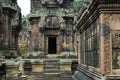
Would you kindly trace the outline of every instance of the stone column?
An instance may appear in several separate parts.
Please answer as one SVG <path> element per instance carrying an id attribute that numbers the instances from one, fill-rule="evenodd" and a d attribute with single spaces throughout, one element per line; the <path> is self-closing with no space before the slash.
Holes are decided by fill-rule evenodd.
<path id="1" fill-rule="evenodd" d="M 43 45 L 44 53 L 46 56 L 48 53 L 48 38 L 45 34 L 43 42 L 44 47 Z"/>
<path id="2" fill-rule="evenodd" d="M 60 52 L 60 41 L 61 39 L 60 38 L 62 37 L 58 36 L 56 38 L 56 42 L 57 54 L 61 53 Z"/>
<path id="3" fill-rule="evenodd" d="M 64 32 L 64 44 L 63 42 L 64 47 L 63 45 L 65 52 L 66 50 L 66 40 L 67 42 L 66 38 L 66 34 Z"/>
<path id="4" fill-rule="evenodd" d="M 9 21 L 8 23 L 9 17 L 9 12 L 7 11 L 5 12 L 4 13 L 5 17 L 4 30 L 4 35 L 5 45 L 8 46 L 9 42 L 8 44 L 9 37 L 9 33 L 8 29 L 9 25 L 8 26 Z"/>
<path id="5" fill-rule="evenodd" d="M 11 23 L 13 16 L 12 18 L 12 14 L 9 14 L 9 18 L 8 23 L 9 27 L 8 25 L 9 35 L 9 49 L 13 49 L 14 47 L 15 46 L 11 43 L 13 43 L 12 40 L 13 40 L 12 33 L 12 23 Z"/>
<path id="6" fill-rule="evenodd" d="M 37 45 L 37 49 L 40 49 L 39 43 L 40 45 L 40 40 L 39 27 L 39 18 L 36 19 L 32 19 L 31 21 L 32 25 L 32 29 L 31 36 L 32 34 L 31 43 L 31 47 L 32 49 L 36 48 L 36 44 Z M 35 43 L 38 42 L 37 44 Z"/>
<path id="7" fill-rule="evenodd" d="M 66 37 L 68 42 L 67 45 L 67 49 L 70 51 L 74 50 L 73 49 L 73 38 L 72 25 L 72 21 L 67 21 L 66 25 L 67 23 L 66 33 Z"/>
<path id="8" fill-rule="evenodd" d="M 44 44 L 45 46 L 44 42 L 45 38 L 44 40 L 45 37 L 44 34 L 40 34 L 42 35 L 41 38 L 41 51 L 44 52 Z"/>
<path id="9" fill-rule="evenodd" d="M 17 30 L 16 30 L 14 35 L 15 39 L 14 42 L 15 40 L 15 48 L 19 49 L 18 48 L 18 44 L 17 46 L 18 42 L 18 36 L 19 34 Z"/>
<path id="10" fill-rule="evenodd" d="M 12 17 L 12 13 L 11 13 L 8 11 L 4 11 L 5 19 L 4 26 L 5 24 L 4 29 L 4 35 L 5 45 L 9 47 L 9 49 L 12 48 L 13 44 L 12 46 L 12 28 L 11 23 Z"/>
<path id="11" fill-rule="evenodd" d="M 75 40 L 75 44 L 74 44 L 76 48 L 75 48 L 75 50 L 77 52 L 77 55 L 78 55 L 78 62 L 80 64 L 80 41 L 81 39 L 80 39 L 80 35 L 79 32 L 77 32 L 75 33 L 75 39 L 74 40 Z M 76 39 L 76 40 L 75 39 Z"/>
<path id="12" fill-rule="evenodd" d="M 73 51 L 73 39 L 72 41 L 73 37 L 72 34 L 73 36 L 72 32 L 72 30 L 69 37 L 69 47 L 70 51 Z"/>

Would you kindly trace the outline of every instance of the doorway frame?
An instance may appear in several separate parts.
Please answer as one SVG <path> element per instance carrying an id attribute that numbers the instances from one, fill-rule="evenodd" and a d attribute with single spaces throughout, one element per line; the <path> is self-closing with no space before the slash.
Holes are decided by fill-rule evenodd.
<path id="1" fill-rule="evenodd" d="M 44 48 L 45 52 L 44 50 L 46 56 L 47 55 L 49 55 L 47 54 L 52 55 L 58 55 L 60 52 L 59 46 L 60 47 L 59 43 L 59 39 L 58 35 L 47 35 L 45 38 L 45 44 L 44 42 L 45 46 L 45 50 Z M 48 44 L 49 37 L 56 37 L 56 54 L 49 54 L 48 49 L 50 47 L 48 46 L 49 42 Z"/>
<path id="2" fill-rule="evenodd" d="M 52 37 L 48 37 L 48 54 L 56 54 L 57 53 L 57 40 L 56 40 L 56 37 L 54 37 L 52 36 Z M 52 46 L 54 46 L 52 47 Z M 53 45 L 52 44 L 53 44 Z M 51 46 L 51 47 L 50 46 Z M 53 48 L 53 49 L 52 49 Z"/>

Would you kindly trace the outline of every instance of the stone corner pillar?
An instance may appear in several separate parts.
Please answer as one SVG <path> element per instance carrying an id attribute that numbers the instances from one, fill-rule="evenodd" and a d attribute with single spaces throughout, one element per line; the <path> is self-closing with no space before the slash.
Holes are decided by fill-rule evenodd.
<path id="1" fill-rule="evenodd" d="M 112 44 L 111 29 L 109 23 L 111 22 L 109 21 L 110 15 L 108 14 L 101 14 L 100 17 L 100 41 L 99 45 L 100 49 L 100 64 L 101 74 L 105 75 L 112 74 Z"/>

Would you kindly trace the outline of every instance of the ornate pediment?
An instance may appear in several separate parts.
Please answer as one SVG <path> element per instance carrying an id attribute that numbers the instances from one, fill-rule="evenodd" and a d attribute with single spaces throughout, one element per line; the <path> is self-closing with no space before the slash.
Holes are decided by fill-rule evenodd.
<path id="1" fill-rule="evenodd" d="M 46 28 L 59 28 L 59 21 L 58 17 L 47 17 L 46 20 L 46 25 L 47 23 Z"/>

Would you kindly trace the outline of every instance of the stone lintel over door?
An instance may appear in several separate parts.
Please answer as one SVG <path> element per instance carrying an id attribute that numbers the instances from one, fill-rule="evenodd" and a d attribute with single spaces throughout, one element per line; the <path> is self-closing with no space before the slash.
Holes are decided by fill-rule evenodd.
<path id="1" fill-rule="evenodd" d="M 112 42 L 111 33 L 111 29 L 109 25 L 110 21 L 109 23 L 110 18 L 109 20 L 110 16 L 109 14 L 101 14 L 100 17 L 100 66 L 102 75 L 103 74 L 107 74 L 105 75 L 113 73 L 112 72 Z"/>

